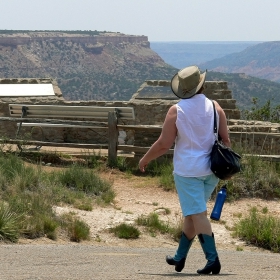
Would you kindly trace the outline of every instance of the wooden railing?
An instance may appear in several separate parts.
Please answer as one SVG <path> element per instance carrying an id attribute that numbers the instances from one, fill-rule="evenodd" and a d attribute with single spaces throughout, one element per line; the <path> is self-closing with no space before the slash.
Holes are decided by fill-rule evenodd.
<path id="1" fill-rule="evenodd" d="M 156 135 L 160 135 L 162 127 L 161 125 L 131 125 L 117 124 L 116 118 L 113 112 L 108 115 L 108 123 L 104 122 L 78 121 L 73 121 L 61 120 L 61 124 L 67 124 L 91 126 L 93 128 L 104 129 L 108 129 L 108 140 L 107 144 L 97 144 L 75 143 L 63 143 L 21 139 L 1 139 L 2 143 L 21 145 L 47 146 L 58 147 L 64 147 L 86 149 L 92 149 L 96 150 L 101 149 L 108 149 L 108 161 L 112 164 L 116 162 L 118 153 L 120 151 L 138 154 L 142 154 L 146 153 L 152 144 L 145 146 L 129 145 L 119 144 L 118 141 L 119 131 L 123 130 L 126 131 L 131 130 L 135 132 L 142 132 L 143 137 L 149 133 L 153 133 Z M 254 132 L 254 137 L 268 137 L 271 139 L 280 140 L 280 133 L 274 133 Z M 0 121 L 10 121 L 17 122 L 21 121 L 28 122 L 34 122 L 35 118 L 16 118 L 0 117 Z M 234 131 L 229 133 L 232 139 L 236 139 L 246 137 L 253 133 L 247 133 Z M 280 161 L 280 154 L 272 155 L 257 155 L 264 160 Z M 173 154 L 173 149 L 169 149 L 168 154 Z M 50 120 L 48 121 L 57 123 L 57 120 Z"/>
<path id="2" fill-rule="evenodd" d="M 92 149 L 96 150 L 101 149 L 108 149 L 108 160 L 110 164 L 114 164 L 117 159 L 117 155 L 118 151 L 130 152 L 143 154 L 148 151 L 150 147 L 146 147 L 130 145 L 122 145 L 118 144 L 119 130 L 131 130 L 135 131 L 139 130 L 143 131 L 156 132 L 160 133 L 161 129 L 161 126 L 142 125 L 125 125 L 117 123 L 117 117 L 115 112 L 108 112 L 108 122 L 81 121 L 67 120 L 61 120 L 34 118 L 26 118 L 4 117 L 0 117 L 0 121 L 6 121 L 20 123 L 36 123 L 37 127 L 42 121 L 45 125 L 47 123 L 51 125 L 60 125 L 63 127 L 88 127 L 92 129 L 96 129 L 101 130 L 105 129 L 108 130 L 108 140 L 107 144 L 102 143 L 100 144 L 73 143 L 69 143 L 48 141 L 41 141 L 29 139 L 22 139 L 18 136 L 18 132 L 14 134 L 18 137 L 13 138 L 15 139 L 8 138 L 10 139 L 4 138 L 0 139 L 2 144 L 12 144 L 16 145 L 21 149 L 28 144 L 28 146 L 33 145 L 36 147 L 46 146 L 57 147 L 63 147 L 85 149 Z M 169 153 L 174 153 L 171 149 Z"/>

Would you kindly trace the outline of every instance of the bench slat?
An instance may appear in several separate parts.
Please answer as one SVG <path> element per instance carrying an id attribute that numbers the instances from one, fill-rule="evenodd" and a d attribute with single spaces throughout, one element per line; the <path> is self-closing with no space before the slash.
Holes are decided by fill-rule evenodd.
<path id="1" fill-rule="evenodd" d="M 75 127 L 83 128 L 100 129 L 104 130 L 105 128 L 106 130 L 108 129 L 107 127 L 95 126 L 85 125 L 67 124 L 61 123 L 57 124 L 51 123 L 17 123 L 17 126 L 30 127 L 60 127 L 77 128 Z"/>
<path id="2" fill-rule="evenodd" d="M 78 106 L 56 105 L 39 105 L 17 104 L 10 104 L 9 107 L 10 111 L 10 115 L 16 117 L 20 117 L 22 114 L 22 108 L 24 105 L 27 109 L 27 113 L 26 117 L 36 117 L 34 118 L 43 117 L 54 117 L 83 118 L 99 118 L 104 119 L 108 118 L 108 112 L 112 112 L 117 110 L 119 118 L 123 119 L 127 119 L 134 120 L 135 118 L 134 111 L 134 107 L 108 107 L 86 106 Z"/>

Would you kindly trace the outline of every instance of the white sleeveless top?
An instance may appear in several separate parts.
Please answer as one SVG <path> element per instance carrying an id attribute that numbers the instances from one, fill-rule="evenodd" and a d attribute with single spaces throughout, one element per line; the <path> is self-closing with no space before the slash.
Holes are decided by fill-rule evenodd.
<path id="1" fill-rule="evenodd" d="M 176 124 L 178 132 L 175 142 L 173 162 L 174 166 L 174 173 L 180 176 L 187 177 L 198 177 L 212 174 L 210 167 L 210 153 L 215 140 L 215 136 L 213 130 L 214 114 L 212 101 L 206 98 L 204 94 L 198 94 L 189 99 L 183 99 L 176 104 L 177 110 L 177 117 Z M 219 124 L 219 117 L 217 113 L 217 124 Z"/>

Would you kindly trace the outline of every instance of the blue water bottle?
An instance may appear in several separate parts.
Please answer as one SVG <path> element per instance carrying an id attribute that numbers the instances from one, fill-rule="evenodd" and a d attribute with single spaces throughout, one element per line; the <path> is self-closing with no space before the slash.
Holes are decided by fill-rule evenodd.
<path id="1" fill-rule="evenodd" d="M 218 193 L 216 199 L 214 207 L 210 216 L 211 219 L 214 220 L 218 221 L 220 218 L 223 206 L 227 195 L 226 191 L 227 189 L 226 184 L 222 186 L 222 187 Z"/>

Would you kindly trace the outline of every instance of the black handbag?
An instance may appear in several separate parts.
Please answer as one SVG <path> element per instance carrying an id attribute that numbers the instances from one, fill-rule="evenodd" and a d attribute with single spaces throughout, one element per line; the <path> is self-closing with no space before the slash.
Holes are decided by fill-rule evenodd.
<path id="1" fill-rule="evenodd" d="M 241 171 L 241 166 L 240 162 L 241 156 L 233 151 L 231 148 L 227 147 L 221 142 L 220 143 L 217 131 L 217 126 L 216 111 L 214 102 L 212 100 L 214 112 L 214 133 L 216 137 L 216 139 L 211 151 L 210 158 L 211 165 L 210 167 L 213 173 L 219 178 L 223 180 L 227 180 L 235 174 Z"/>

